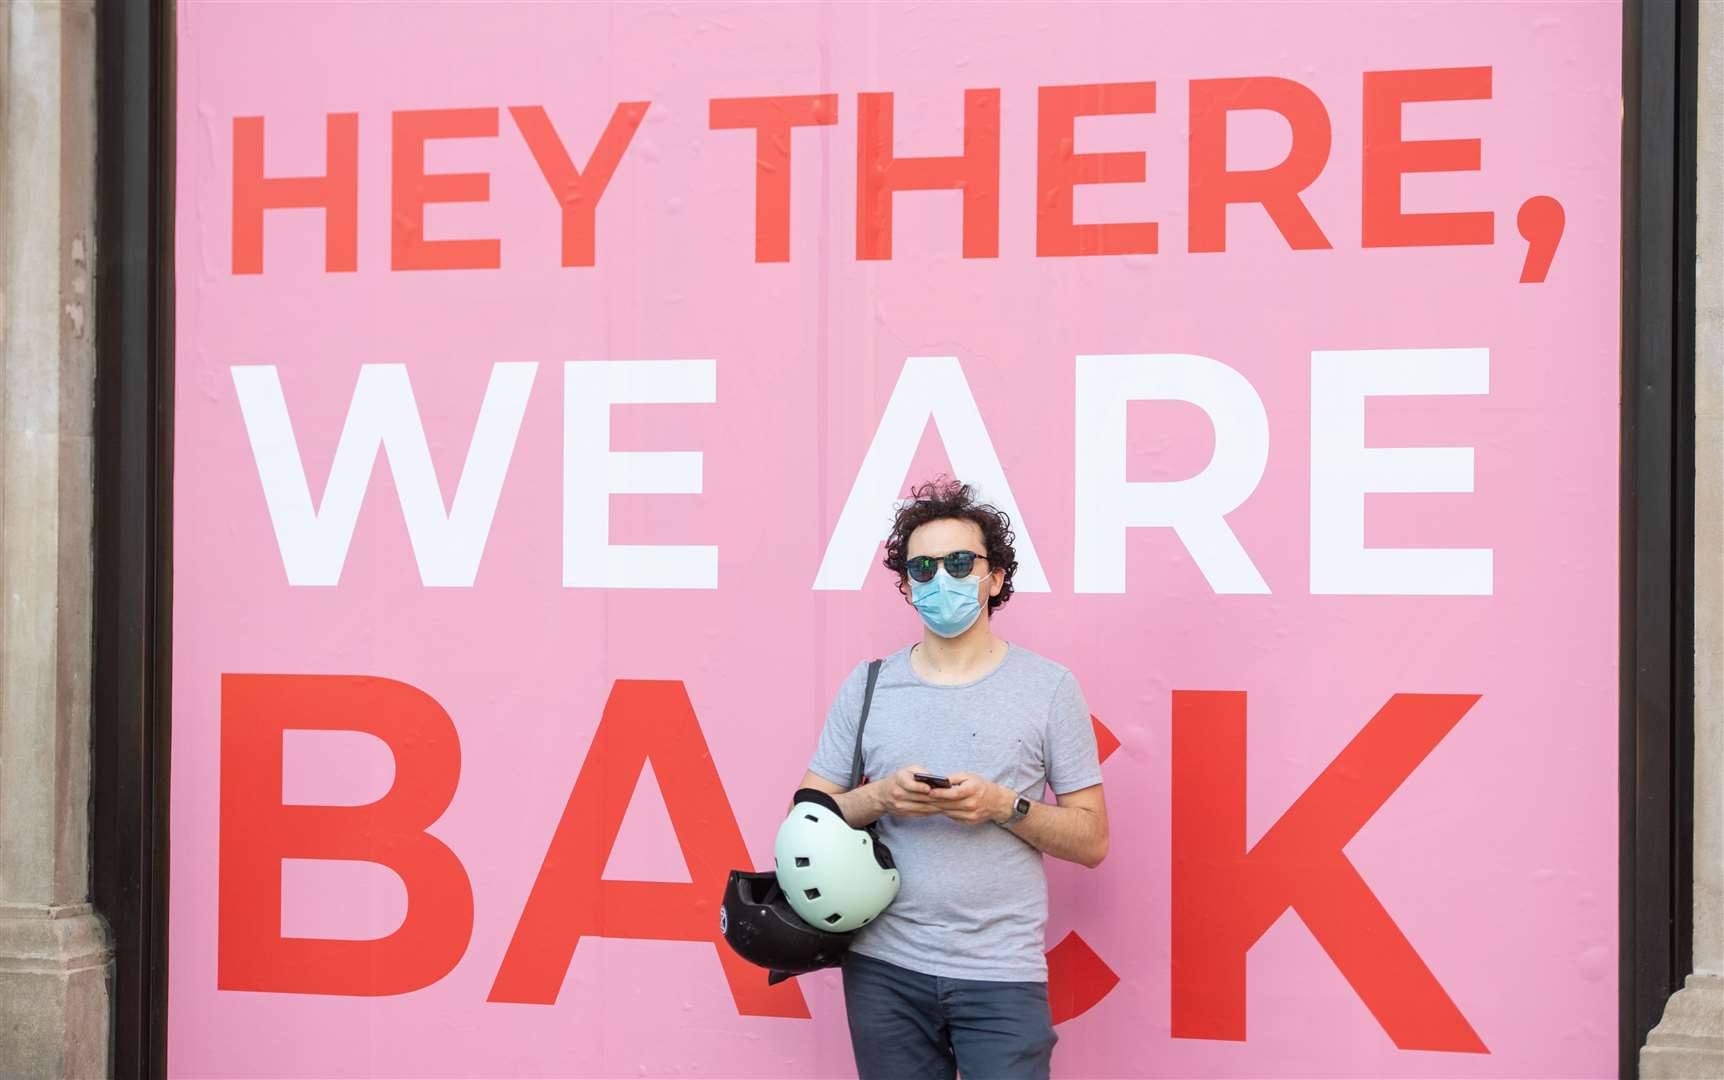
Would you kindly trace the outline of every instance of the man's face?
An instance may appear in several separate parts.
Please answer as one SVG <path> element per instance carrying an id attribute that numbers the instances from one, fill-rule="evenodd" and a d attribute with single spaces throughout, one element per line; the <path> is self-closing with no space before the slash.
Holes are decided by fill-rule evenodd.
<path id="1" fill-rule="evenodd" d="M 920 556 L 939 557 L 954 551 L 969 551 L 984 557 L 977 560 L 967 581 L 980 585 L 979 598 L 983 605 L 983 618 L 987 617 L 987 602 L 1003 588 L 1003 569 L 994 567 L 985 557 L 987 551 L 981 527 L 966 519 L 939 519 L 921 525 L 910 534 L 906 546 L 906 559 Z M 907 604 L 913 582 L 906 579 L 904 590 Z"/>

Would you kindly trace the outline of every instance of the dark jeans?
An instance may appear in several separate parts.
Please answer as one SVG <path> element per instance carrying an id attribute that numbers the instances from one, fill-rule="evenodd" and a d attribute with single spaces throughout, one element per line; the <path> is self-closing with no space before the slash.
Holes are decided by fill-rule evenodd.
<path id="1" fill-rule="evenodd" d="M 854 1053 L 860 1080 L 950 1080 L 959 1073 L 968 1080 L 1045 1080 L 1049 1075 L 1052 1051 L 1057 1038 L 1052 1028 L 1046 983 L 979 981 L 925 975 L 850 952 L 843 962 L 843 984 Z"/>

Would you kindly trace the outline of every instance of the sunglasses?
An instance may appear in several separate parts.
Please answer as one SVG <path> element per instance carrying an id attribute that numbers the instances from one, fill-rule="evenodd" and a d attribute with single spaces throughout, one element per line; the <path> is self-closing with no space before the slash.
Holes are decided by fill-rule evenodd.
<path id="1" fill-rule="evenodd" d="M 906 569 L 909 577 L 916 582 L 924 583 L 932 580 L 940 564 L 944 563 L 948 573 L 952 578 L 961 580 L 969 576 L 977 559 L 987 558 L 973 552 L 960 550 L 951 552 L 943 556 L 916 556 L 906 559 Z"/>

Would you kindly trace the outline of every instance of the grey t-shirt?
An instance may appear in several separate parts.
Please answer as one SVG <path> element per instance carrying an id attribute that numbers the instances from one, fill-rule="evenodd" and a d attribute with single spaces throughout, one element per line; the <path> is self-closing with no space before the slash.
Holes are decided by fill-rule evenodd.
<path id="1" fill-rule="evenodd" d="M 863 775 L 877 779 L 912 763 L 940 773 L 965 772 L 983 776 L 1033 799 L 1043 798 L 1044 784 L 1060 795 L 1101 783 L 1097 748 L 1087 706 L 1071 671 L 1021 646 L 1010 644 L 1004 660 L 982 678 L 958 686 L 927 683 L 910 668 L 908 646 L 884 659 L 863 737 Z M 907 818 L 889 815 L 880 819 L 878 836 L 892 852 L 903 882 L 898 897 L 875 921 L 857 932 L 852 951 L 926 974 L 975 980 L 1046 981 L 1045 934 L 1047 891 L 1041 853 L 1011 832 L 989 823 L 968 826 L 941 815 Z M 867 662 L 850 672 L 831 707 L 809 770 L 841 786 L 849 783 L 857 721 L 865 688 Z"/>

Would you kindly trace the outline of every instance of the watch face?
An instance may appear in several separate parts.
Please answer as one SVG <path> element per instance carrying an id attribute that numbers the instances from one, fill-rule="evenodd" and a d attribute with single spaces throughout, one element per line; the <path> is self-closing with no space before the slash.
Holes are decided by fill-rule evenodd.
<path id="1" fill-rule="evenodd" d="M 1015 803 L 1014 811 L 1017 816 L 1024 816 L 1029 812 L 1031 804 L 1027 797 L 1020 796 Z"/>

